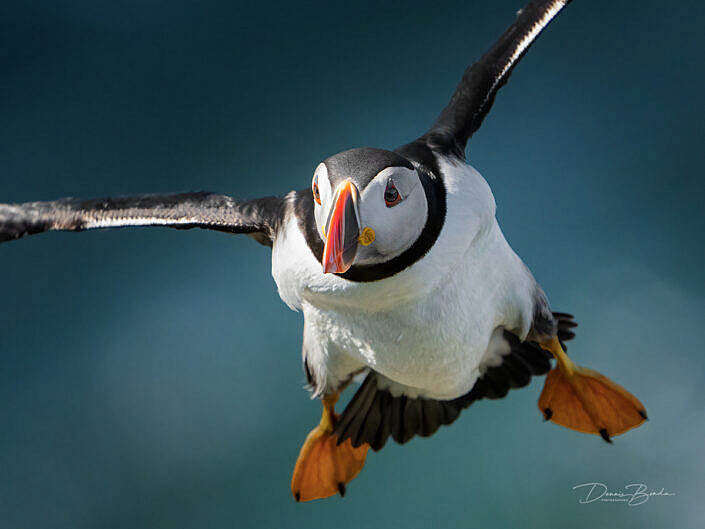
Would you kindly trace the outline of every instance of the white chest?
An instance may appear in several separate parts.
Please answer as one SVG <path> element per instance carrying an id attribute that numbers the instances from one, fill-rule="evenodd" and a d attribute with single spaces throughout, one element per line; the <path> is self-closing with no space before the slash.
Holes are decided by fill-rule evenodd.
<path id="1" fill-rule="evenodd" d="M 480 363 L 487 357 L 491 336 L 498 326 L 526 333 L 530 324 L 534 283 L 527 270 L 505 241 L 492 213 L 490 221 L 478 231 L 476 215 L 466 213 L 463 207 L 469 207 L 466 190 L 454 186 L 451 180 L 448 191 L 448 213 L 445 225 L 435 245 L 427 255 L 410 267 L 390 278 L 368 283 L 356 283 L 322 272 L 320 264 L 307 247 L 304 237 L 293 218 L 274 245 L 272 272 L 281 297 L 291 308 L 303 310 L 305 320 L 304 347 L 310 367 L 331 386 L 347 379 L 350 373 L 367 366 L 396 382 L 416 389 L 426 397 L 453 398 L 470 390 L 478 376 Z M 472 168 L 471 177 L 482 178 Z"/>

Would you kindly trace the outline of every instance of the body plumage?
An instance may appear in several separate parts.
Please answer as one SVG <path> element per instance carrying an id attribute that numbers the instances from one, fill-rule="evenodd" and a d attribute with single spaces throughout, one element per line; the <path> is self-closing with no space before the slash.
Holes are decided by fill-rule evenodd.
<path id="1" fill-rule="evenodd" d="M 515 333 L 523 342 L 531 329 L 535 307 L 543 294 L 529 271 L 508 245 L 495 218 L 495 202 L 489 187 L 480 174 L 461 160 L 442 159 L 440 165 L 447 192 L 447 213 L 443 227 L 436 242 L 424 257 L 399 273 L 376 282 L 352 282 L 331 274 L 320 275 L 320 264 L 306 246 L 304 234 L 295 218 L 287 223 L 274 241 L 272 272 L 282 299 L 292 308 L 303 311 L 305 323 L 303 349 L 307 367 L 311 373 L 316 394 L 335 391 L 361 369 L 371 368 L 405 388 L 405 394 L 440 399 L 455 398 L 469 391 L 485 365 L 498 362 L 496 356 L 510 349 L 497 329 L 505 329 Z"/>

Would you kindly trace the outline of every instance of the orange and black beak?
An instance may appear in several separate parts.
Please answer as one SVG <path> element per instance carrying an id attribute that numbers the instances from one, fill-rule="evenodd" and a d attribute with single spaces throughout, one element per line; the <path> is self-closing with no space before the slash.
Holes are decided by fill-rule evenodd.
<path id="1" fill-rule="evenodd" d="M 345 180 L 337 188 L 325 228 L 326 240 L 323 253 L 322 262 L 324 273 L 343 273 L 349 269 L 353 262 L 357 250 L 361 227 L 357 205 L 358 191 L 355 185 L 349 180 Z"/>

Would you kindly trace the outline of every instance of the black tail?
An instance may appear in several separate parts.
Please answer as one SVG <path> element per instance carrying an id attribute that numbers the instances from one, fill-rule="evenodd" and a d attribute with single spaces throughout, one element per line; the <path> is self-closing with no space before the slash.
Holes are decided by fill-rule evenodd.
<path id="1" fill-rule="evenodd" d="M 557 336 L 564 350 L 568 350 L 564 342 L 570 340 L 575 337 L 576 333 L 572 330 L 579 325 L 574 320 L 574 316 L 567 313 L 553 312 L 553 316 L 557 322 Z"/>
<path id="2" fill-rule="evenodd" d="M 349 438 L 355 448 L 367 442 L 376 451 L 382 448 L 390 435 L 400 444 L 406 443 L 415 435 L 426 437 L 436 432 L 440 426 L 450 424 L 456 420 L 462 410 L 468 407 L 475 401 L 483 398 L 496 399 L 505 397 L 510 390 L 528 385 L 532 376 L 546 374 L 551 368 L 551 354 L 534 342 L 521 342 L 517 336 L 505 331 L 505 337 L 512 347 L 510 353 L 503 357 L 503 362 L 498 366 L 488 368 L 467 394 L 452 400 L 438 400 L 422 398 L 410 398 L 404 395 L 394 396 L 386 389 L 379 389 L 378 384 L 381 375 L 371 370 L 339 418 L 334 431 L 340 443 Z M 572 339 L 576 335 L 571 329 L 577 325 L 570 314 L 554 313 L 558 326 L 558 336 L 561 342 Z"/>

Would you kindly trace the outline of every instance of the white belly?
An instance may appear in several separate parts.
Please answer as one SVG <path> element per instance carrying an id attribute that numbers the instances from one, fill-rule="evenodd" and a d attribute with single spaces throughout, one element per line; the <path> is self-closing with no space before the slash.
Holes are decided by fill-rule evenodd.
<path id="1" fill-rule="evenodd" d="M 400 307 L 394 310 L 373 312 L 349 310 L 335 310 L 304 304 L 304 318 L 322 332 L 316 337 L 320 342 L 312 347 L 307 344 L 307 351 L 312 360 L 327 362 L 327 376 L 332 383 L 344 381 L 349 375 L 351 366 L 371 368 L 399 384 L 416 389 L 415 393 L 434 398 L 454 398 L 469 391 L 479 375 L 479 366 L 486 351 L 494 327 L 490 321 L 463 320 L 464 312 L 451 313 L 440 299 L 431 298 L 420 302 Z M 345 358 L 334 358 L 342 354 Z"/>
<path id="2" fill-rule="evenodd" d="M 450 181 L 448 187 L 448 213 L 445 225 L 437 241 L 427 255 L 405 270 L 389 278 L 369 283 L 351 282 L 321 271 L 321 265 L 309 250 L 296 222 L 292 219 L 273 246 L 273 274 L 281 297 L 291 308 L 304 310 L 304 348 L 308 365 L 327 389 L 334 390 L 354 372 L 368 366 L 395 382 L 414 389 L 406 392 L 434 398 L 451 399 L 469 391 L 479 376 L 481 364 L 498 351 L 491 338 L 496 328 L 508 328 L 525 337 L 531 322 L 535 284 L 527 269 L 507 244 L 494 219 L 493 199 L 490 220 L 480 231 L 464 224 L 477 225 L 477 212 L 470 211 L 467 196 Z M 483 179 L 467 165 L 470 178 Z"/>

